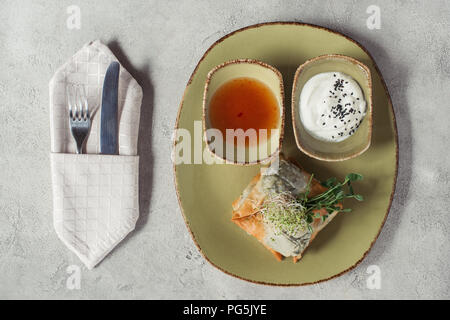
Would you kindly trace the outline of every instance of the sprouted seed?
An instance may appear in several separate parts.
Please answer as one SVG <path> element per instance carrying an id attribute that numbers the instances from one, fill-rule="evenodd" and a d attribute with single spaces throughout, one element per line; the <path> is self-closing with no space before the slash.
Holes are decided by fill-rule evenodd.
<path id="1" fill-rule="evenodd" d="M 313 197 L 308 197 L 310 192 L 313 175 L 311 175 L 304 192 L 297 197 L 288 192 L 275 193 L 271 193 L 264 202 L 259 212 L 267 222 L 271 224 L 274 229 L 276 235 L 284 233 L 290 236 L 296 236 L 299 232 L 312 231 L 311 225 L 315 218 L 321 218 L 324 222 L 332 212 L 350 212 L 352 209 L 343 209 L 341 204 L 344 199 L 353 198 L 359 201 L 363 201 L 362 195 L 355 194 L 351 182 L 355 181 L 362 180 L 363 176 L 359 174 L 351 173 L 345 177 L 344 182 L 338 182 L 336 178 L 331 178 L 321 184 L 328 188 L 326 191 Z M 316 211 L 326 209 L 327 213 L 322 215 Z"/>

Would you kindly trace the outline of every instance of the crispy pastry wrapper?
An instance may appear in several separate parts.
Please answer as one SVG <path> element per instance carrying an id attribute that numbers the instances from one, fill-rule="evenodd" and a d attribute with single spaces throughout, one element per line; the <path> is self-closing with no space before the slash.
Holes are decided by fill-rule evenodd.
<path id="1" fill-rule="evenodd" d="M 231 219 L 234 223 L 261 242 L 275 257 L 279 261 L 283 260 L 283 255 L 268 246 L 264 241 L 266 234 L 265 225 L 262 216 L 259 211 L 268 194 L 262 186 L 261 180 L 263 179 L 263 174 L 258 173 L 244 190 L 239 198 L 232 203 L 233 210 Z M 300 260 L 306 249 L 317 235 L 336 215 L 339 211 L 335 211 L 329 215 L 324 222 L 321 218 L 314 218 L 311 226 L 313 231 L 308 243 L 300 254 L 293 257 L 294 263 Z M 311 185 L 310 196 L 312 197 L 324 192 L 328 189 L 321 185 L 319 181 L 313 178 Z M 305 171 L 294 161 L 288 162 L 295 165 L 296 170 L 302 175 L 305 182 L 309 181 L 311 175 Z M 315 213 L 320 213 L 320 216 L 328 214 L 325 208 L 314 212 Z M 280 161 L 288 161 L 283 158 L 280 158 Z"/>

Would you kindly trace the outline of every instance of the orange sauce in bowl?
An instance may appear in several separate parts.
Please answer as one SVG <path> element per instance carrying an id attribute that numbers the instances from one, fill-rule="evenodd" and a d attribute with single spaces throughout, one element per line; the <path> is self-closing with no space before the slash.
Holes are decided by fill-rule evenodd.
<path id="1" fill-rule="evenodd" d="M 251 78 L 243 77 L 233 79 L 225 83 L 217 89 L 211 99 L 209 109 L 209 117 L 212 127 L 218 129 L 222 132 L 224 139 L 226 138 L 226 129 L 242 129 L 245 131 L 249 129 L 255 129 L 257 133 L 257 142 L 260 143 L 265 136 L 258 133 L 260 129 L 267 129 L 267 139 L 269 139 L 271 130 L 278 128 L 280 119 L 279 104 L 275 95 L 267 85 L 257 79 Z M 249 139 L 246 139 L 244 144 L 249 145 Z M 234 140 L 235 144 L 237 144 L 237 139 Z"/>

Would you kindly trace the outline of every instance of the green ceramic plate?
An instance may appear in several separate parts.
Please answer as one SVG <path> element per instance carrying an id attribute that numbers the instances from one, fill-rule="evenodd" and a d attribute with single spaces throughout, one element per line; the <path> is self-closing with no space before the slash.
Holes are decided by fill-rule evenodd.
<path id="1" fill-rule="evenodd" d="M 398 153 L 396 125 L 390 98 L 380 73 L 369 53 L 360 45 L 346 36 L 321 27 L 296 23 L 268 23 L 248 27 L 229 34 L 213 44 L 203 56 L 190 78 L 180 106 L 176 127 L 188 129 L 194 138 L 194 121 L 202 120 L 202 96 L 207 73 L 216 66 L 226 61 L 244 58 L 257 59 L 273 66 L 282 72 L 286 93 L 290 93 L 295 71 L 299 65 L 316 56 L 335 53 L 350 56 L 362 62 L 371 69 L 373 84 L 373 133 L 371 147 L 359 157 L 341 162 L 328 162 L 312 159 L 298 150 L 293 135 L 290 106 L 290 94 L 285 95 L 286 114 L 283 147 L 284 154 L 297 159 L 307 171 L 312 172 L 322 180 L 335 176 L 341 179 L 350 171 L 364 174 L 364 181 L 356 184 L 357 191 L 366 197 L 363 203 L 348 201 L 346 205 L 353 208 L 353 212 L 338 215 L 314 240 L 301 261 L 294 265 L 289 258 L 280 263 L 256 240 L 231 222 L 231 204 L 259 170 L 259 165 L 245 167 L 232 165 L 181 164 L 175 165 L 175 180 L 180 207 L 195 242 L 206 259 L 216 267 L 229 274 L 253 282 L 275 285 L 302 285 L 320 282 L 340 275 L 356 266 L 367 254 L 380 232 L 390 208 L 396 181 Z M 190 153 L 194 159 L 194 142 Z M 181 156 L 175 153 L 175 159 Z"/>

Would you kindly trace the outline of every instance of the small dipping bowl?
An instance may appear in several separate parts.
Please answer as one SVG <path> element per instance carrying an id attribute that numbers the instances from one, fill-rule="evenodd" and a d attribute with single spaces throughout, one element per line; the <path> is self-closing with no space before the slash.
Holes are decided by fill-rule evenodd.
<path id="1" fill-rule="evenodd" d="M 370 69 L 362 63 L 353 58 L 347 56 L 334 54 L 330 54 L 313 58 L 300 65 L 295 74 L 292 92 L 292 105 L 291 107 L 293 126 L 296 143 L 299 149 L 310 157 L 320 160 L 327 161 L 341 161 L 350 159 L 358 156 L 365 152 L 369 147 L 371 143 L 372 129 L 372 83 Z M 341 142 L 330 142 L 319 140 L 309 134 L 305 129 L 300 119 L 299 102 L 302 89 L 305 84 L 309 79 L 318 74 L 325 72 L 341 72 L 349 75 L 358 83 L 363 93 L 366 103 L 366 114 L 361 124 L 354 134 Z"/>
<path id="2" fill-rule="evenodd" d="M 256 60 L 246 59 L 239 59 L 226 62 L 217 66 L 209 72 L 204 89 L 203 104 L 203 114 L 202 118 L 203 126 L 203 137 L 208 149 L 213 156 L 222 160 L 226 163 L 241 165 L 250 165 L 269 162 L 274 156 L 278 155 L 281 148 L 284 126 L 284 90 L 282 76 L 280 72 L 272 66 Z M 252 78 L 265 84 L 273 93 L 278 103 L 279 118 L 277 126 L 267 139 L 261 139 L 257 145 L 238 145 L 227 143 L 225 134 L 223 137 L 223 148 L 218 148 L 212 144 L 216 138 L 211 136 L 209 129 L 214 129 L 211 124 L 210 117 L 210 102 L 216 91 L 224 84 L 236 78 Z"/>

